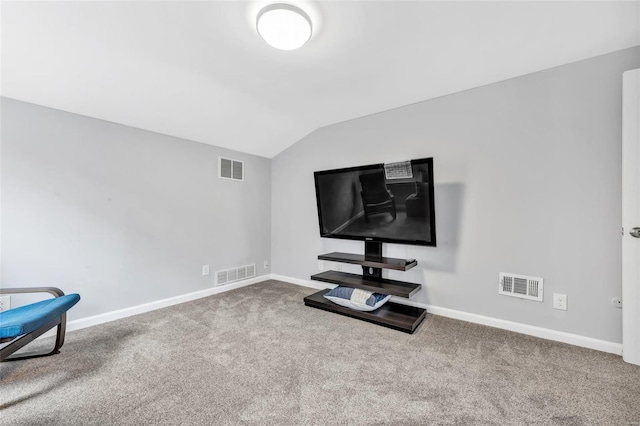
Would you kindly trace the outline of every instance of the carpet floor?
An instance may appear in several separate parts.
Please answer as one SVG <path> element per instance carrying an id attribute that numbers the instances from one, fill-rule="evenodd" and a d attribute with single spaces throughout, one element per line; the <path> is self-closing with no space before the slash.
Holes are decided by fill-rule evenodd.
<path id="1" fill-rule="evenodd" d="M 474 425 L 640 425 L 640 367 L 622 362 L 622 357 L 432 315 L 411 335 L 304 306 L 302 298 L 315 290 L 276 281 L 268 281 L 240 289 L 70 333 L 59 356 L 0 364 L 0 425 Z"/>

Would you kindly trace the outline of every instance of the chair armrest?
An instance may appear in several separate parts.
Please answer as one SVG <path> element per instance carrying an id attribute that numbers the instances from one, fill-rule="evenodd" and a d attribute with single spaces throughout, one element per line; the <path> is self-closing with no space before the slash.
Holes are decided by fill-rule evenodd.
<path id="1" fill-rule="evenodd" d="M 29 288 L 0 288 L 0 294 L 13 294 L 36 293 L 49 293 L 56 297 L 60 297 L 64 295 L 64 293 L 61 289 L 54 287 L 33 287 Z"/>

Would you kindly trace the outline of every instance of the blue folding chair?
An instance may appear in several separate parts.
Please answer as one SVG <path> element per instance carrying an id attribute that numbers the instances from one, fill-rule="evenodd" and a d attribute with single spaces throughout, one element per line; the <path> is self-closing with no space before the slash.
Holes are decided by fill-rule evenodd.
<path id="1" fill-rule="evenodd" d="M 5 311 L 0 312 L 0 344 L 8 343 L 0 349 L 0 362 L 14 360 L 46 356 L 58 353 L 64 342 L 66 323 L 66 312 L 80 300 L 80 296 L 76 294 L 65 295 L 60 289 L 52 287 L 42 287 L 38 288 L 0 288 L 0 294 L 40 293 L 45 292 L 52 294 L 54 298 L 45 300 Z M 33 352 L 11 355 L 57 325 L 57 335 L 54 348 L 50 351 Z"/>

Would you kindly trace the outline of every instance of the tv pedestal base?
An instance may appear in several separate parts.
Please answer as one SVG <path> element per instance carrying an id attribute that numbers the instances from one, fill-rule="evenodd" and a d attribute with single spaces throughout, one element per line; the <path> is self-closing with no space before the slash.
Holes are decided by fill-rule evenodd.
<path id="1" fill-rule="evenodd" d="M 363 275 L 352 274 L 336 271 L 327 271 L 311 276 L 312 280 L 320 281 L 385 294 L 408 298 L 420 290 L 422 285 L 382 278 L 381 270 L 385 268 L 405 271 L 417 265 L 416 259 L 399 259 L 382 257 L 381 242 L 365 242 L 365 255 L 360 255 L 345 253 L 332 253 L 319 255 L 318 259 L 323 260 L 361 265 L 363 269 Z M 323 297 L 331 289 L 325 289 L 304 298 L 304 305 L 354 318 L 409 333 L 413 333 L 425 318 L 427 313 L 425 309 L 389 302 L 374 311 L 367 312 L 359 311 L 340 306 Z"/>

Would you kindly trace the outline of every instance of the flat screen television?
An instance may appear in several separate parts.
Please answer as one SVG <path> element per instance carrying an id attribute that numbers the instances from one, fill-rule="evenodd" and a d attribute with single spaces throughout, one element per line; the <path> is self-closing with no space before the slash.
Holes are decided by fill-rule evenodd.
<path id="1" fill-rule="evenodd" d="M 434 203 L 433 158 L 426 158 L 401 162 L 378 164 L 347 168 L 319 171 L 314 173 L 320 233 L 320 237 L 430 246 L 436 246 L 436 235 Z"/>

